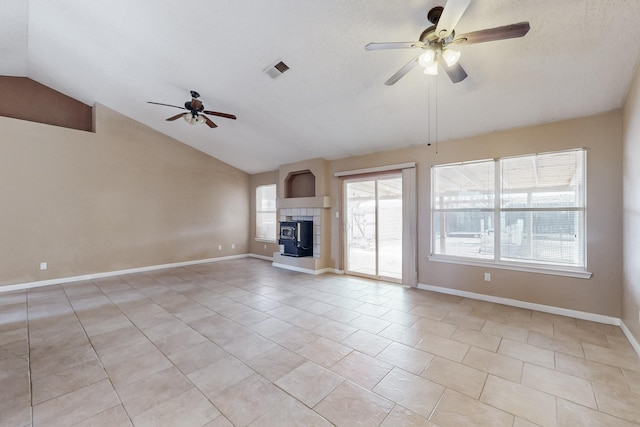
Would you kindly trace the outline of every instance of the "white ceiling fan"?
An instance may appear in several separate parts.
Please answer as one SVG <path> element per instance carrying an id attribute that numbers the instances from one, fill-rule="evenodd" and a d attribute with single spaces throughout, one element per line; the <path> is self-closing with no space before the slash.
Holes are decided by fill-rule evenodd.
<path id="1" fill-rule="evenodd" d="M 456 35 L 454 29 L 472 0 L 448 0 L 445 7 L 438 6 L 431 9 L 428 13 L 427 18 L 433 25 L 423 31 L 420 35 L 418 41 L 400 42 L 369 43 L 364 47 L 368 50 L 375 50 L 417 48 L 424 51 L 412 59 L 386 81 L 384 85 L 393 85 L 411 70 L 419 63 L 424 67 L 425 74 L 437 75 L 439 66 L 443 68 L 453 83 L 458 83 L 465 79 L 468 75 L 458 61 L 461 53 L 449 47 L 453 45 L 474 44 L 513 38 L 523 37 L 530 29 L 529 22 L 523 22 Z"/>

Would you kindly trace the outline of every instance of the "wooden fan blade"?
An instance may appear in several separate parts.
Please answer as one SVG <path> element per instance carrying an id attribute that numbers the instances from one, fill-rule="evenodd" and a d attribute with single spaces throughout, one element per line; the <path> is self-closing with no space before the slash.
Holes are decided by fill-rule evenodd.
<path id="1" fill-rule="evenodd" d="M 207 117 L 202 114 L 201 114 L 205 119 L 207 125 L 211 128 L 216 128 L 217 126 L 216 124 Z"/>
<path id="2" fill-rule="evenodd" d="M 387 80 L 384 84 L 389 86 L 394 84 L 410 71 L 414 68 L 418 61 L 420 54 L 411 60 L 406 64 Z"/>
<path id="3" fill-rule="evenodd" d="M 365 47 L 366 50 L 380 50 L 395 49 L 414 48 L 418 47 L 423 49 L 425 47 L 424 43 L 417 41 L 412 41 L 410 42 L 386 42 L 378 43 L 372 42 L 367 44 Z"/>
<path id="4" fill-rule="evenodd" d="M 148 101 L 148 103 L 156 105 L 160 105 L 165 106 L 177 108 L 181 109 L 186 110 L 186 108 L 179 106 L 172 105 L 168 104 L 161 103 Z"/>
<path id="5" fill-rule="evenodd" d="M 468 7 L 471 0 L 447 0 L 447 2 L 438 21 L 435 33 L 440 39 L 448 37 L 453 31 L 458 22 Z"/>
<path id="6" fill-rule="evenodd" d="M 527 34 L 530 28 L 529 22 L 522 22 L 518 23 L 489 29 L 481 30 L 459 35 L 454 39 L 452 43 L 459 44 L 470 44 L 481 43 L 500 40 L 514 38 L 522 37 Z"/>
<path id="7" fill-rule="evenodd" d="M 224 113 L 211 111 L 206 110 L 201 113 L 205 113 L 207 114 L 225 118 L 236 120 L 236 116 L 231 114 Z"/>
<path id="8" fill-rule="evenodd" d="M 191 114 L 189 113 L 180 113 L 165 120 L 168 121 L 173 121 L 181 117 L 182 117 L 187 114 Z"/>
<path id="9" fill-rule="evenodd" d="M 447 66 L 446 62 L 442 61 L 441 63 L 447 74 L 453 83 L 458 83 L 465 79 L 468 75 L 464 69 L 459 62 L 451 66 Z"/>

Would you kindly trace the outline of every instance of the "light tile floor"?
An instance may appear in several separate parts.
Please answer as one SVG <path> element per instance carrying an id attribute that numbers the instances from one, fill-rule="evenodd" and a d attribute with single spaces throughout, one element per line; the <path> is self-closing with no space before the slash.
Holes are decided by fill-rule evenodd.
<path id="1" fill-rule="evenodd" d="M 0 426 L 232 426 L 514 426 L 640 426 L 640 360 L 618 327 L 351 277 L 334 275 L 311 276 L 273 268 L 267 261 L 240 259 L 0 294 Z"/>

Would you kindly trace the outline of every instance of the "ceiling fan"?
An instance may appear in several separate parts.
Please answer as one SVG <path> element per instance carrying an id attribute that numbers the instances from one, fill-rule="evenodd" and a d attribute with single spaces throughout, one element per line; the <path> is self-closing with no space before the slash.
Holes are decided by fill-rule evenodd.
<path id="1" fill-rule="evenodd" d="M 173 121 L 181 117 L 191 124 L 201 123 L 205 123 L 211 128 L 216 128 L 217 126 L 213 121 L 208 118 L 205 114 L 231 119 L 236 120 L 236 116 L 231 114 L 205 110 L 202 102 L 199 98 L 200 96 L 198 92 L 192 90 L 190 92 L 192 99 L 189 101 L 185 102 L 184 107 L 161 103 L 148 101 L 148 103 L 152 104 L 172 107 L 187 110 L 187 113 L 181 113 L 166 119 L 168 121 Z"/>
<path id="2" fill-rule="evenodd" d="M 386 81 L 384 85 L 393 85 L 411 70 L 419 63 L 425 68 L 425 74 L 437 75 L 439 64 L 443 68 L 453 83 L 457 83 L 465 79 L 468 75 L 458 61 L 461 53 L 449 47 L 451 45 L 459 45 L 481 43 L 512 38 L 524 37 L 530 29 L 530 22 L 523 22 L 456 35 L 454 29 L 460 19 L 470 4 L 471 0 L 448 0 L 445 7 L 438 6 L 431 9 L 428 13 L 427 18 L 433 25 L 423 31 L 420 35 L 418 41 L 402 42 L 370 43 L 364 47 L 368 50 L 418 48 L 425 51 L 413 58 Z"/>

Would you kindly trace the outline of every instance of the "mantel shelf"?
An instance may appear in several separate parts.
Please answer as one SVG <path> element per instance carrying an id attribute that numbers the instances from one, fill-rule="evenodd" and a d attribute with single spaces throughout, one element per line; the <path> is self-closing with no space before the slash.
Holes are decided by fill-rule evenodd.
<path id="1" fill-rule="evenodd" d="M 316 197 L 308 197 L 286 198 L 277 198 L 277 207 L 282 209 L 285 208 L 331 208 L 331 200 L 329 196 L 320 196 Z"/>

